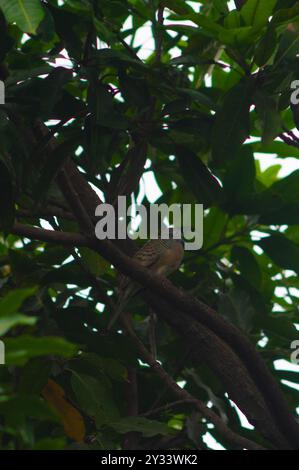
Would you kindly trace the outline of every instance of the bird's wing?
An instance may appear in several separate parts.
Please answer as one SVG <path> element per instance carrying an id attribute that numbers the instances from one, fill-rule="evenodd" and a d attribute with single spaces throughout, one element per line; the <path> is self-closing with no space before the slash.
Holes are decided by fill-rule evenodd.
<path id="1" fill-rule="evenodd" d="M 145 267 L 149 268 L 150 267 L 157 262 L 160 256 L 161 252 L 161 245 L 160 240 L 149 240 L 143 247 L 138 250 L 134 256 L 134 259 L 140 263 L 143 267 Z"/>
<path id="2" fill-rule="evenodd" d="M 149 268 L 157 262 L 160 256 L 161 252 L 161 245 L 158 240 L 150 240 L 142 246 L 135 254 L 132 258 L 144 267 Z M 130 283 L 133 282 L 130 278 L 124 275 L 119 275 L 118 289 L 120 293 L 125 291 Z"/>

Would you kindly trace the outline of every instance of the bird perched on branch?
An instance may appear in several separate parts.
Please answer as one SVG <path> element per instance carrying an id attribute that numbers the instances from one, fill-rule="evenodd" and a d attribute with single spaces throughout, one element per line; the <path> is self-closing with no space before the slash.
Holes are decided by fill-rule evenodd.
<path id="1" fill-rule="evenodd" d="M 171 228 L 163 231 L 159 239 L 151 239 L 140 248 L 132 258 L 144 267 L 148 268 L 153 273 L 167 276 L 178 269 L 182 262 L 184 255 L 184 244 L 180 232 Z M 131 280 L 128 276 L 121 275 L 119 281 L 118 294 L 119 296 L 117 305 L 113 315 L 108 325 L 108 329 L 109 331 L 123 310 L 128 301 L 139 291 L 142 290 L 142 286 Z"/>

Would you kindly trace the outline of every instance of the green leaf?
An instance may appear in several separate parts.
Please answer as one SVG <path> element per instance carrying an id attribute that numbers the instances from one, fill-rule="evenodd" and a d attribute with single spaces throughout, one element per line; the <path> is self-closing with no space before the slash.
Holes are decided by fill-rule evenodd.
<path id="1" fill-rule="evenodd" d="M 39 0 L 0 0 L 0 6 L 6 18 L 9 23 L 16 23 L 21 30 L 26 33 L 35 34 L 38 27 L 40 23 L 44 16 L 44 11 Z"/>
<path id="2" fill-rule="evenodd" d="M 270 187 L 278 178 L 278 174 L 282 167 L 280 164 L 279 164 L 268 167 L 265 171 L 261 172 L 260 168 L 258 166 L 257 173 L 257 179 L 262 182 L 263 186 Z M 255 162 L 258 163 L 258 161 Z"/>
<path id="3" fill-rule="evenodd" d="M 10 228 L 14 221 L 15 210 L 14 201 L 14 192 L 13 187 L 12 176 L 10 171 L 5 161 L 0 157 L 0 226 L 2 229 L 6 229 Z"/>
<path id="4" fill-rule="evenodd" d="M 99 20 L 96 18 L 93 19 L 93 20 L 96 31 L 100 38 L 105 42 L 109 44 L 110 43 L 115 41 L 116 37 L 114 33 L 106 26 L 104 22 Z"/>
<path id="5" fill-rule="evenodd" d="M 209 18 L 208 17 L 203 15 L 197 14 L 193 12 L 193 13 L 186 16 L 186 19 L 188 19 L 204 29 L 206 34 L 208 32 L 210 35 L 216 38 L 222 33 L 227 33 L 225 34 L 229 35 L 229 31 L 227 31 L 224 27 L 213 21 Z"/>
<path id="6" fill-rule="evenodd" d="M 41 358 L 37 357 L 32 359 L 23 367 L 20 379 L 19 385 L 19 389 L 20 393 L 25 394 L 37 394 L 39 395 L 43 388 L 46 384 L 51 371 L 51 362 L 48 358 L 42 357 Z"/>
<path id="7" fill-rule="evenodd" d="M 0 299 L 0 317 L 6 315 L 10 315 L 17 312 L 21 306 L 25 299 L 35 294 L 36 290 L 36 286 L 35 288 L 17 289 L 13 290 L 7 293 L 4 297 Z"/>
<path id="8" fill-rule="evenodd" d="M 290 320 L 289 318 L 285 318 L 280 315 L 274 315 L 268 316 L 264 315 L 256 316 L 256 322 L 266 333 L 271 334 L 272 338 L 273 333 L 278 336 L 282 338 L 286 338 L 290 342 L 294 340 L 299 340 L 299 334 L 294 324 Z"/>
<path id="9" fill-rule="evenodd" d="M 278 205 L 283 203 L 294 202 L 299 202 L 299 170 L 296 170 L 289 175 L 277 181 L 268 189 L 267 193 L 264 194 L 266 199 L 269 194 L 272 194 L 276 198 L 275 204 Z"/>
<path id="10" fill-rule="evenodd" d="M 192 7 L 187 4 L 184 0 L 163 0 L 163 5 L 173 11 L 179 15 L 187 15 L 190 13 L 194 13 Z"/>
<path id="11" fill-rule="evenodd" d="M 241 25 L 241 19 L 240 14 L 237 10 L 233 10 L 225 17 L 224 22 L 224 26 L 229 29 L 239 28 Z"/>
<path id="12" fill-rule="evenodd" d="M 289 269 L 293 270 L 299 274 L 299 244 L 295 243 L 282 234 L 277 233 L 270 236 L 271 237 L 264 238 L 257 243 L 272 260 L 279 266 L 285 269 Z"/>
<path id="13" fill-rule="evenodd" d="M 221 108 L 217 113 L 213 131 L 212 142 L 212 157 L 216 165 L 225 164 L 228 160 L 232 160 L 242 144 L 249 134 L 249 111 L 251 102 L 252 86 L 251 80 L 243 79 L 226 94 Z"/>
<path id="14" fill-rule="evenodd" d="M 145 437 L 152 437 L 157 435 L 170 436 L 175 434 L 175 430 L 163 423 L 142 417 L 128 417 L 123 419 L 116 422 L 109 424 L 117 432 L 123 434 L 130 432 L 137 432 L 141 433 Z"/>
<path id="15" fill-rule="evenodd" d="M 250 147 L 253 148 L 254 152 L 259 153 L 264 153 L 277 154 L 279 158 L 285 158 L 292 157 L 299 158 L 299 149 L 297 149 L 288 145 L 283 142 L 274 141 L 266 145 L 260 142 L 255 143 L 253 144 L 249 144 Z"/>
<path id="16" fill-rule="evenodd" d="M 43 75 L 48 75 L 53 69 L 53 67 L 48 64 L 44 65 L 39 65 L 35 67 L 30 68 L 30 70 L 26 69 L 16 70 L 12 70 L 9 76 L 5 82 L 8 91 L 12 85 L 16 85 L 18 82 L 23 81 L 37 77 Z"/>
<path id="17" fill-rule="evenodd" d="M 63 438 L 44 438 L 37 441 L 34 445 L 33 450 L 61 450 L 65 449 L 66 445 L 66 439 L 62 437 Z"/>
<path id="18" fill-rule="evenodd" d="M 30 317 L 25 315 L 19 314 L 15 313 L 17 314 L 7 315 L 1 315 L 0 318 L 0 336 L 2 336 L 9 330 L 13 327 L 17 325 L 24 325 L 31 326 L 35 324 L 39 318 L 35 317 Z"/>
<path id="19" fill-rule="evenodd" d="M 87 414 L 95 419 L 98 427 L 99 427 L 105 423 L 108 423 L 119 418 L 119 413 L 113 395 L 112 387 L 107 380 L 101 382 L 95 378 L 85 374 L 80 374 L 71 369 L 72 373 L 71 383 L 72 389 L 79 405 Z"/>
<path id="20" fill-rule="evenodd" d="M 197 90 L 177 87 L 176 91 L 183 96 L 187 96 L 189 97 L 196 102 L 208 108 L 208 109 L 215 110 L 217 109 L 217 107 L 213 100 L 207 95 Z"/>
<path id="21" fill-rule="evenodd" d="M 294 5 L 293 5 L 288 8 L 284 8 L 280 9 L 274 13 L 273 18 L 272 20 L 275 25 L 280 25 L 286 23 L 288 23 L 287 24 L 291 22 L 291 20 L 295 21 L 298 20 L 299 14 L 299 5 L 297 1 L 293 1 Z"/>
<path id="22" fill-rule="evenodd" d="M 0 414 L 3 414 L 11 420 L 13 420 L 15 425 L 17 425 L 17 423 L 22 424 L 23 420 L 28 417 L 32 417 L 41 420 L 53 421 L 59 424 L 59 419 L 56 415 L 41 398 L 35 395 L 25 394 L 16 394 L 18 395 L 6 396 L 1 395 L 0 400 Z"/>
<path id="23" fill-rule="evenodd" d="M 270 23 L 265 34 L 260 41 L 255 52 L 254 60 L 257 65 L 261 67 L 265 65 L 269 60 L 273 54 L 277 46 L 277 34 L 275 29 L 273 23 Z"/>
<path id="24" fill-rule="evenodd" d="M 96 354 L 92 353 L 84 353 L 69 362 L 69 368 L 79 373 L 92 376 L 100 381 L 103 381 L 103 375 L 110 379 L 122 382 L 127 379 L 127 369 L 118 361 L 114 359 L 110 358 L 103 358 Z M 107 384 L 111 383 L 108 380 Z"/>
<path id="25" fill-rule="evenodd" d="M 177 146 L 176 151 L 176 155 L 178 159 L 181 171 L 185 179 L 186 183 L 190 186 L 198 201 L 203 204 L 210 205 L 221 198 L 221 187 L 218 181 L 200 159 L 196 154 L 186 148 Z"/>
<path id="26" fill-rule="evenodd" d="M 262 280 L 262 275 L 260 267 L 256 258 L 252 252 L 248 248 L 241 246 L 235 245 L 232 249 L 232 262 L 237 263 L 239 267 L 241 273 L 248 282 L 258 288 L 260 287 Z"/>
<path id="27" fill-rule="evenodd" d="M 223 189 L 228 201 L 223 205 L 228 204 L 229 209 L 233 214 L 242 211 L 242 208 L 251 197 L 254 190 L 255 171 L 255 166 L 254 157 L 250 147 L 246 145 L 242 147 L 235 159 L 232 161 L 227 169 L 223 182 Z"/>
<path id="28" fill-rule="evenodd" d="M 33 194 L 36 206 L 40 205 L 45 199 L 50 189 L 51 184 L 62 166 L 65 162 L 67 158 L 74 153 L 78 146 L 78 140 L 73 135 L 72 139 L 66 141 L 57 146 L 50 154 L 48 159 L 44 163 L 42 171 L 33 190 Z"/>
<path id="29" fill-rule="evenodd" d="M 282 130 L 282 120 L 279 113 L 277 100 L 262 91 L 258 90 L 255 94 L 254 99 L 258 116 L 261 121 L 262 133 L 262 144 L 270 144 L 278 135 Z"/>
<path id="30" fill-rule="evenodd" d="M 219 242 L 222 236 L 225 231 L 226 226 L 228 217 L 226 213 L 221 210 L 217 207 L 213 207 L 209 210 L 209 214 L 205 217 L 203 227 L 204 233 L 203 231 L 204 248 L 205 250 L 209 247 Z"/>
<path id="31" fill-rule="evenodd" d="M 228 319 L 234 324 L 238 326 L 246 332 L 249 333 L 253 326 L 253 318 L 255 315 L 255 310 L 251 303 L 249 294 L 244 291 L 234 289 L 229 293 L 220 295 L 219 306 L 218 305 L 219 313 L 223 315 Z"/>
<path id="32" fill-rule="evenodd" d="M 246 25 L 250 25 L 257 29 L 264 27 L 272 13 L 275 6 L 278 0 L 266 0 L 268 1 L 260 0 L 247 0 L 241 10 L 240 13 L 245 22 Z"/>
<path id="33" fill-rule="evenodd" d="M 87 267 L 90 273 L 97 277 L 106 272 L 109 270 L 110 264 L 101 256 L 88 248 L 80 248 L 80 254 L 84 263 Z"/>
<path id="34" fill-rule="evenodd" d="M 284 32 L 282 36 L 280 41 L 278 50 L 275 59 L 275 67 L 277 67 L 283 60 L 287 59 L 291 59 L 295 57 L 299 52 L 299 38 L 298 34 L 299 32 L 299 28 L 298 24 L 292 24 L 292 26 Z"/>
<path id="35" fill-rule="evenodd" d="M 299 170 L 296 171 L 284 178 L 277 181 L 264 191 L 252 195 L 252 199 L 247 202 L 245 209 L 247 214 L 260 214 L 259 222 L 266 225 L 273 224 L 299 224 Z"/>
<path id="36" fill-rule="evenodd" d="M 78 348 L 75 344 L 71 343 L 60 337 L 49 336 L 41 337 L 35 337 L 27 335 L 21 335 L 15 338 L 9 338 L 5 339 L 5 363 L 8 365 L 23 365 L 30 359 L 34 357 L 49 355 L 55 355 L 65 357 L 72 357 L 77 352 Z"/>

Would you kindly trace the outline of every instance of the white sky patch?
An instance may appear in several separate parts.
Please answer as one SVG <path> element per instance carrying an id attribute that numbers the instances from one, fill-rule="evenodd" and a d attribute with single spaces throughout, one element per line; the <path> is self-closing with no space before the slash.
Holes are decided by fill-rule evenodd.
<path id="1" fill-rule="evenodd" d="M 133 45 L 133 47 L 141 47 L 141 48 L 138 53 L 138 55 L 142 60 L 146 60 L 153 52 L 155 48 L 155 42 L 152 36 L 151 28 L 151 24 L 150 22 L 146 22 L 142 27 L 137 30 L 134 40 Z M 125 40 L 128 41 L 128 39 Z"/>
<path id="2" fill-rule="evenodd" d="M 249 422 L 244 414 L 237 406 L 232 400 L 230 400 L 227 393 L 225 393 L 225 395 L 228 399 L 231 405 L 235 410 L 238 415 L 239 418 L 242 426 L 243 427 L 247 429 L 253 430 L 254 428 Z"/>
<path id="3" fill-rule="evenodd" d="M 261 240 L 261 239 L 269 236 L 269 234 L 256 230 L 255 230 L 251 232 L 252 239 L 255 241 L 257 241 Z"/>
<path id="4" fill-rule="evenodd" d="M 68 308 L 69 305 L 71 300 L 73 299 L 73 296 L 70 296 L 70 298 L 69 296 L 63 305 L 62 308 L 64 309 Z"/>
<path id="5" fill-rule="evenodd" d="M 59 57 L 54 59 L 56 60 L 54 62 L 50 61 L 51 64 L 55 67 L 63 67 L 67 69 L 71 69 L 73 68 L 73 64 L 69 57 L 68 53 L 66 49 L 64 49 L 59 53 Z"/>
<path id="6" fill-rule="evenodd" d="M 290 371 L 299 372 L 299 365 L 295 364 L 292 363 L 283 359 L 279 359 L 279 360 L 274 361 L 274 366 L 276 370 L 283 370 Z M 292 350 L 290 348 L 290 355 Z"/>
<path id="7" fill-rule="evenodd" d="M 73 261 L 74 259 L 75 258 L 71 255 L 65 259 L 61 265 L 62 266 L 67 264 Z"/>
<path id="8" fill-rule="evenodd" d="M 21 40 L 21 44 L 25 44 L 27 41 L 31 39 L 29 35 L 26 33 L 24 33 Z"/>
<path id="9" fill-rule="evenodd" d="M 289 296 L 288 297 L 288 292 L 286 288 L 284 287 L 276 287 L 275 290 L 275 296 L 279 298 L 284 298 L 290 305 L 292 302 Z"/>
<path id="10" fill-rule="evenodd" d="M 89 183 L 93 190 L 94 190 L 101 200 L 101 201 L 105 202 L 105 197 L 103 192 L 97 187 L 92 183 L 89 182 Z"/>
<path id="11" fill-rule="evenodd" d="M 42 228 L 48 230 L 52 230 L 53 232 L 53 227 L 51 226 L 49 222 L 43 219 L 40 219 L 40 224 Z"/>
<path id="12" fill-rule="evenodd" d="M 256 254 L 261 255 L 263 252 L 263 250 L 261 249 L 262 248 L 256 245 L 254 245 L 253 249 Z"/>
<path id="13" fill-rule="evenodd" d="M 259 340 L 257 344 L 258 344 L 258 346 L 262 348 L 266 347 L 269 341 L 269 338 L 265 336 L 263 338 Z"/>
<path id="14" fill-rule="evenodd" d="M 215 450 L 225 450 L 225 448 L 215 440 L 215 438 L 208 432 L 202 437 L 203 441 L 210 449 Z"/>
<path id="15" fill-rule="evenodd" d="M 256 159 L 260 162 L 261 169 L 263 173 L 267 168 L 278 164 L 282 166 L 278 174 L 279 178 L 286 177 L 294 171 L 299 169 L 299 159 L 291 157 L 282 158 L 278 158 L 276 154 L 262 154 L 256 153 L 255 155 Z"/>
<path id="16" fill-rule="evenodd" d="M 48 126 L 54 126 L 59 124 L 60 122 L 60 120 L 58 120 L 52 119 L 47 121 L 44 123 Z"/>
<path id="17" fill-rule="evenodd" d="M 190 5 L 194 10 L 195 12 L 199 12 L 199 11 L 201 7 L 202 6 L 197 3 L 199 2 L 191 1 L 192 0 L 185 2 Z"/>
<path id="18" fill-rule="evenodd" d="M 182 388 L 184 388 L 186 384 L 186 381 L 184 380 L 180 380 L 182 381 L 178 381 L 177 384 Z"/>
<path id="19" fill-rule="evenodd" d="M 297 384 L 293 382 L 286 380 L 282 380 L 281 382 L 291 388 L 296 389 L 294 390 L 299 390 L 299 386 L 298 382 Z M 299 379 L 299 376 L 298 377 Z"/>
<path id="20" fill-rule="evenodd" d="M 83 289 L 77 292 L 76 295 L 85 299 L 88 298 L 89 295 L 91 290 L 91 287 L 89 287 L 84 289 Z"/>
<path id="21" fill-rule="evenodd" d="M 145 172 L 142 178 L 143 179 L 146 196 L 149 201 L 149 202 L 154 203 L 162 194 L 162 193 L 157 183 L 154 173 L 152 171 L 148 172 L 149 171 Z"/>
<path id="22" fill-rule="evenodd" d="M 100 312 L 101 313 L 103 312 L 105 308 L 105 304 L 103 304 L 99 302 L 96 304 L 96 310 Z"/>
<path id="23" fill-rule="evenodd" d="M 82 146 L 81 145 L 76 149 L 75 154 L 76 156 L 80 156 L 84 150 Z"/>
<path id="24" fill-rule="evenodd" d="M 67 288 L 70 289 L 75 289 L 79 287 L 75 284 L 67 284 Z"/>
<path id="25" fill-rule="evenodd" d="M 230 11 L 235 10 L 236 8 L 234 0 L 230 0 L 228 3 L 229 12 Z"/>

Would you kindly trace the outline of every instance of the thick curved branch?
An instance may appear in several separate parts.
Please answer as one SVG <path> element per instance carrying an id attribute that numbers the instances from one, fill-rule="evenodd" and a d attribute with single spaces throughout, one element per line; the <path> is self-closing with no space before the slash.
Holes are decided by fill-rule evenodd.
<path id="1" fill-rule="evenodd" d="M 200 400 L 196 399 L 185 390 L 181 388 L 154 358 L 146 348 L 140 339 L 135 334 L 125 316 L 123 316 L 122 321 L 127 332 L 136 345 L 142 360 L 146 362 L 160 378 L 169 388 L 177 398 L 184 401 L 192 402 L 201 415 L 214 425 L 224 438 L 237 448 L 242 449 L 242 448 L 254 450 L 263 450 L 264 448 L 248 439 L 238 435 L 229 429 L 217 414 L 203 404 Z"/>
<path id="2" fill-rule="evenodd" d="M 11 229 L 11 233 L 28 239 L 37 240 L 45 242 L 54 243 L 66 246 L 75 247 L 89 246 L 89 239 L 83 235 L 71 232 L 64 232 L 52 230 L 47 230 L 39 228 L 32 226 L 25 225 L 20 223 L 15 223 Z"/>
<path id="3" fill-rule="evenodd" d="M 209 307 L 182 290 L 178 290 L 171 282 L 161 276 L 153 274 L 138 263 L 124 254 L 108 240 L 101 241 L 80 235 L 49 231 L 30 227 L 25 229 L 18 225 L 14 229 L 14 233 L 30 238 L 34 238 L 57 243 L 60 241 L 64 244 L 80 246 L 84 245 L 96 250 L 122 272 L 140 284 L 150 289 L 170 305 L 173 310 L 183 312 L 196 320 L 213 332 L 235 352 L 245 365 L 263 397 L 281 433 L 295 448 L 299 448 L 299 427 L 289 410 L 283 394 L 260 356 L 244 334 Z M 235 397 L 237 404 L 240 397 Z"/>
<path id="4" fill-rule="evenodd" d="M 151 289 L 170 305 L 173 309 L 177 309 L 195 319 L 214 333 L 236 353 L 247 368 L 250 374 L 261 393 L 273 417 L 276 424 L 281 432 L 295 448 L 299 448 L 299 427 L 294 418 L 290 413 L 284 396 L 262 359 L 248 339 L 233 325 L 220 316 L 211 308 L 185 292 L 178 289 L 166 279 L 161 276 L 155 275 L 143 268 L 134 260 L 123 254 L 114 244 L 107 240 L 97 241 L 89 230 L 88 246 L 96 250 L 122 272 L 143 286 Z M 81 227 L 85 225 L 88 216 L 82 201 L 77 199 L 73 194 L 64 189 L 62 184 L 62 190 L 66 199 L 69 203 Z M 67 172 L 64 172 L 65 178 L 68 178 Z M 68 182 L 68 186 L 72 186 L 72 183 Z"/>
<path id="5" fill-rule="evenodd" d="M 288 145 L 294 147 L 298 149 L 299 147 L 299 140 L 297 140 L 297 137 L 293 135 L 291 138 L 291 135 L 293 134 L 289 134 L 288 136 L 282 133 L 279 136 L 283 141 L 284 142 Z"/>
<path id="6" fill-rule="evenodd" d="M 134 260 L 129 258 L 109 242 L 105 240 L 100 242 L 91 240 L 91 244 L 101 255 L 107 259 L 122 272 L 127 275 L 140 284 L 150 289 L 167 301 L 174 309 L 182 311 L 188 315 L 195 319 L 208 328 L 231 347 L 244 363 L 261 392 L 280 430 L 282 435 L 285 435 L 295 448 L 299 448 L 299 426 L 295 419 L 289 411 L 287 403 L 283 394 L 278 385 L 272 376 L 263 360 L 254 347 L 243 333 L 230 323 L 224 318 L 220 316 L 210 307 L 182 290 L 177 289 L 169 280 L 160 276 L 154 274 L 143 268 Z"/>
<path id="7" fill-rule="evenodd" d="M 192 355 L 197 363 L 205 363 L 215 374 L 221 381 L 231 400 L 233 400 L 244 413 L 249 421 L 269 442 L 271 447 L 285 449 L 290 447 L 287 441 L 279 431 L 272 417 L 266 402 L 243 363 L 234 351 L 222 340 L 206 327 L 188 316 L 182 312 L 171 307 L 162 299 L 152 293 L 145 292 L 145 296 L 147 301 L 159 316 L 163 318 L 180 336 L 184 337 L 187 344 L 191 347 Z"/>

